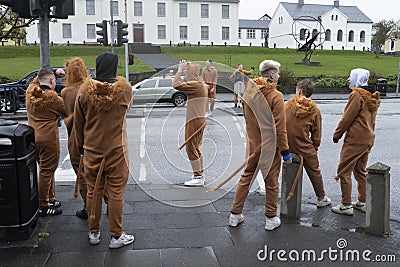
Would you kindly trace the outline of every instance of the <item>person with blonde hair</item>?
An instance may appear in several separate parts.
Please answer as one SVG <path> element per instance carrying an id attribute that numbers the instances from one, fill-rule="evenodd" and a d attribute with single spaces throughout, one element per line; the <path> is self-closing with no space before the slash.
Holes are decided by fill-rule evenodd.
<path id="1" fill-rule="evenodd" d="M 58 166 L 60 154 L 60 149 L 58 127 L 58 120 L 59 116 L 66 117 L 65 107 L 62 98 L 54 91 L 56 84 L 56 78 L 53 71 L 48 69 L 41 69 L 36 77 L 26 90 L 26 105 L 28 121 L 28 125 L 34 128 L 35 134 L 36 156 L 39 167 L 39 181 L 38 185 L 39 203 L 39 216 L 58 215 L 63 211 L 60 209 L 61 203 L 55 199 L 54 192 L 54 178 L 55 172 Z"/>
<path id="2" fill-rule="evenodd" d="M 286 119 L 284 109 L 284 99 L 282 93 L 277 90 L 277 83 L 279 79 L 279 73 L 280 63 L 272 60 L 265 60 L 260 63 L 261 76 L 252 80 L 248 86 L 257 86 L 255 89 L 249 88 L 245 91 L 244 98 L 249 100 L 244 102 L 243 109 L 246 125 L 247 142 L 249 151 L 249 157 L 243 173 L 239 181 L 231 209 L 231 214 L 229 218 L 229 226 L 235 227 L 244 221 L 244 217 L 242 213 L 245 201 L 248 195 L 251 182 L 254 178 L 256 171 L 260 168 L 264 177 L 266 191 L 265 212 L 266 219 L 265 230 L 271 231 L 280 226 L 281 222 L 277 214 L 279 186 L 278 182 L 281 165 L 283 157 L 284 163 L 291 163 L 292 161 L 289 150 L 286 127 Z M 248 104 L 248 102 L 252 100 L 249 94 L 253 94 L 256 90 L 261 91 L 264 101 L 255 107 Z M 276 140 L 275 147 L 270 147 L 263 144 L 267 140 L 262 140 L 262 130 L 266 131 L 271 130 L 275 135 L 268 138 Z M 258 121 L 256 113 L 266 114 L 267 113 L 272 113 L 272 120 Z M 262 151 L 269 156 L 261 158 Z M 268 160 L 271 160 L 271 165 L 266 167 Z"/>
<path id="3" fill-rule="evenodd" d="M 75 134 L 73 131 L 73 124 L 75 100 L 80 87 L 90 75 L 84 62 L 80 57 L 73 57 L 66 62 L 66 69 L 67 71 L 65 75 L 64 87 L 61 92 L 61 95 L 63 99 L 67 116 L 64 120 L 68 134 L 68 148 L 71 164 L 77 177 L 77 181 L 80 194 L 84 202 L 83 209 L 76 212 L 76 216 L 83 219 L 87 219 L 88 218 L 86 206 L 87 207 L 86 199 L 87 189 L 85 180 L 83 176 L 79 171 L 81 156 L 78 148 L 76 144 Z"/>
<path id="4" fill-rule="evenodd" d="M 186 150 L 193 171 L 193 175 L 192 179 L 183 183 L 187 186 L 204 186 L 205 182 L 203 175 L 203 156 L 200 147 L 202 142 L 204 129 L 206 124 L 205 113 L 206 107 L 208 100 L 208 87 L 200 76 L 200 65 L 182 60 L 179 64 L 178 70 L 173 81 L 173 87 L 185 93 L 188 99 L 187 106 L 185 130 Z M 182 75 L 185 80 L 180 80 Z"/>

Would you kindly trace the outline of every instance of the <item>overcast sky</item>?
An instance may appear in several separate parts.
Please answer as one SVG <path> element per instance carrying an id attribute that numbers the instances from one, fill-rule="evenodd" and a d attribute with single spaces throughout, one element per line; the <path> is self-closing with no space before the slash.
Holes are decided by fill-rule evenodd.
<path id="1" fill-rule="evenodd" d="M 400 19 L 400 4 L 399 0 L 339 0 L 339 5 L 350 6 L 356 6 L 368 16 L 372 21 L 377 22 L 384 19 L 386 20 L 393 19 L 396 21 Z M 265 14 L 267 14 L 272 17 L 277 7 L 280 2 L 285 2 L 298 3 L 298 0 L 240 0 L 239 7 L 239 19 L 258 19 Z M 320 4 L 329 5 L 334 3 L 334 0 L 304 0 L 304 4 Z"/>

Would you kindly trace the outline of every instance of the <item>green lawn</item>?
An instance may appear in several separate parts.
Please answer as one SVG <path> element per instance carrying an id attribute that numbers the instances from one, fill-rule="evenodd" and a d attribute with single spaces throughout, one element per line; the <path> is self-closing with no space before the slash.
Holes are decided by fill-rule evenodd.
<path id="1" fill-rule="evenodd" d="M 322 67 L 314 67 L 295 64 L 296 62 L 300 62 L 304 56 L 303 52 L 298 52 L 292 49 L 276 49 L 257 47 L 163 47 L 163 53 L 178 59 L 184 59 L 192 61 L 204 61 L 210 58 L 215 62 L 225 64 L 234 67 L 239 63 L 243 64 L 245 69 L 249 69 L 254 65 L 258 74 L 258 64 L 265 59 L 271 59 L 279 61 L 282 65 L 281 69 L 293 72 L 295 76 L 302 77 L 317 77 L 321 75 L 325 75 L 335 77 L 347 77 L 351 69 L 359 67 L 368 69 L 382 77 L 396 76 L 399 64 L 399 57 L 387 56 L 383 56 L 377 57 L 373 54 L 369 52 L 316 50 L 312 56 L 311 61 L 317 61 L 321 63 Z M 39 46 L 26 46 L 16 47 L 5 46 L 0 48 L 0 75 L 9 78 L 13 80 L 17 80 L 32 70 L 40 68 L 40 55 Z M 51 66 L 63 66 L 68 59 L 74 56 L 78 56 L 83 58 L 88 67 L 95 67 L 95 59 L 100 52 L 111 51 L 111 47 L 91 46 L 55 46 L 50 48 L 51 62 Z M 137 60 L 135 60 L 135 64 L 129 66 L 129 72 L 139 72 L 152 70 L 153 69 Z M 118 70 L 118 75 L 125 76 L 125 64 L 124 60 L 120 60 L 120 64 Z M 124 47 L 118 47 L 114 49 L 121 59 L 124 57 Z"/>

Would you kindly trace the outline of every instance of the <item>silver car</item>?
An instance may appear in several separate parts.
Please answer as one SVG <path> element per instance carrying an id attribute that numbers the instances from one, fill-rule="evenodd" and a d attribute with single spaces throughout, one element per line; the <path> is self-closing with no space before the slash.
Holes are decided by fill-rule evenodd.
<path id="1" fill-rule="evenodd" d="M 177 90 L 172 86 L 173 78 L 171 77 L 151 77 L 153 78 L 146 79 L 132 86 L 133 94 L 133 103 L 158 103 L 162 102 L 171 103 L 176 106 L 184 106 L 188 97 L 182 92 Z"/>

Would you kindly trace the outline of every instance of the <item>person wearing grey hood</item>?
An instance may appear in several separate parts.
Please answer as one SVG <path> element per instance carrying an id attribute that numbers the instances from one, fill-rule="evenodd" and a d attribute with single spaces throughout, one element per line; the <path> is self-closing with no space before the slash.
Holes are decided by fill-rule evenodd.
<path id="1" fill-rule="evenodd" d="M 77 145 L 83 156 L 84 174 L 87 184 L 87 207 L 89 218 L 89 244 L 96 245 L 100 243 L 100 222 L 102 211 L 102 198 L 104 194 L 104 187 L 107 183 L 108 203 L 108 216 L 110 227 L 110 237 L 109 248 L 118 248 L 130 244 L 134 241 L 134 236 L 126 234 L 122 231 L 123 221 L 124 194 L 129 174 L 126 135 L 126 113 L 130 106 L 132 95 L 131 85 L 124 77 L 116 76 L 118 57 L 111 53 L 106 52 L 99 55 L 96 60 L 97 76 L 96 80 L 87 78 L 80 88 L 75 102 L 74 129 Z"/>
<path id="2" fill-rule="evenodd" d="M 337 170 L 336 180 L 340 180 L 342 196 L 341 202 L 338 206 L 332 207 L 332 211 L 339 214 L 349 215 L 353 215 L 353 208 L 357 209 L 365 213 L 366 211 L 366 168 L 368 157 L 374 143 L 375 133 L 374 134 L 376 116 L 380 103 L 380 92 L 375 92 L 368 85 L 368 81 L 370 73 L 367 69 L 352 69 L 349 78 L 351 92 L 348 101 L 341 119 L 336 129 L 333 134 L 333 142 L 337 143 L 345 133 L 345 137 L 340 155 L 340 161 Z M 352 180 L 351 178 L 352 172 L 357 183 L 358 197 L 358 202 L 352 202 L 351 194 L 352 190 Z"/>

